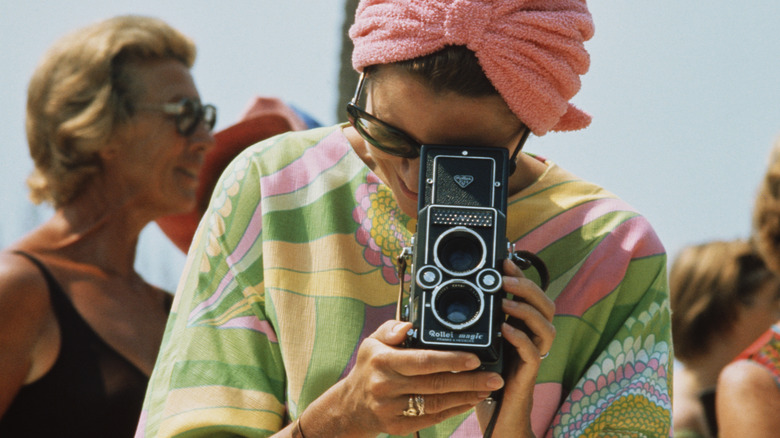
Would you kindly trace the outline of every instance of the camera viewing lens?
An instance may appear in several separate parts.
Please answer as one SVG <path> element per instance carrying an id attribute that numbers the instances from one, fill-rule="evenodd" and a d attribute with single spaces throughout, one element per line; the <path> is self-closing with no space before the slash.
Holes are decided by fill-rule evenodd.
<path id="1" fill-rule="evenodd" d="M 485 248 L 481 239 L 478 235 L 465 228 L 460 229 L 455 229 L 442 235 L 437 243 L 436 256 L 442 268 L 454 274 L 464 274 L 473 271 L 484 263 L 484 256 Z"/>
<path id="2" fill-rule="evenodd" d="M 482 299 L 479 293 L 471 286 L 465 283 L 459 282 L 453 282 L 441 288 L 436 295 L 434 305 L 435 313 L 442 322 L 456 329 L 464 328 L 477 319 L 482 310 Z"/>

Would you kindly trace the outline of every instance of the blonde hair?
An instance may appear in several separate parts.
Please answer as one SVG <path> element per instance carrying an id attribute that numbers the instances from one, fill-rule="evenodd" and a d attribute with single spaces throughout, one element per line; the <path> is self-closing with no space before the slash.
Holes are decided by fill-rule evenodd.
<path id="1" fill-rule="evenodd" d="M 757 194 L 753 212 L 753 222 L 752 237 L 760 254 L 764 259 L 767 266 L 775 272 L 780 274 L 780 138 L 777 139 L 770 153 L 768 165 Z"/>
<path id="2" fill-rule="evenodd" d="M 754 247 L 744 239 L 731 241 L 714 241 L 684 248 L 675 259 L 670 271 L 669 279 L 672 314 L 672 331 L 676 357 L 683 363 L 706 353 L 710 345 L 718 336 L 731 330 L 737 320 L 739 308 L 753 305 L 755 296 L 762 286 L 775 277 L 768 269 Z"/>
<path id="3" fill-rule="evenodd" d="M 35 167 L 27 182 L 33 203 L 49 202 L 56 208 L 73 200 L 84 186 L 101 168 L 98 152 L 106 145 L 118 126 L 127 121 L 133 114 L 134 85 L 132 76 L 126 71 L 129 63 L 158 59 L 175 59 L 191 68 L 195 60 L 196 50 L 193 41 L 159 19 L 139 16 L 119 16 L 102 21 L 75 31 L 58 40 L 46 53 L 31 78 L 28 89 L 26 126 L 29 148 Z"/>

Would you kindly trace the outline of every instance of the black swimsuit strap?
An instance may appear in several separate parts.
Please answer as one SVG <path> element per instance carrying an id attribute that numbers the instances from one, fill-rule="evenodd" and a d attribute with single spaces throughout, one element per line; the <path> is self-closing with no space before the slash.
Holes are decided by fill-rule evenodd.
<path id="1" fill-rule="evenodd" d="M 48 268 L 36 257 L 24 251 L 17 250 L 12 252 L 14 253 L 23 256 L 33 263 L 39 270 L 42 274 L 47 284 L 50 298 L 55 314 L 60 322 L 63 318 L 67 318 L 67 314 L 63 312 L 63 308 L 72 308 L 75 312 L 75 308 L 70 300 L 65 294 L 62 288 Z"/>

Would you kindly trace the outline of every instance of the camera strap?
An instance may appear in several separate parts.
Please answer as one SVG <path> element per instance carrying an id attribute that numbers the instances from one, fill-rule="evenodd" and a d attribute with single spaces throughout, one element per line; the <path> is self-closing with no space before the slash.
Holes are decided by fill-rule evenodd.
<path id="1" fill-rule="evenodd" d="M 399 321 L 406 321 L 406 319 L 402 319 L 402 304 L 405 291 L 405 277 L 408 264 L 408 259 L 410 259 L 412 255 L 411 247 L 404 247 L 401 253 L 396 257 L 397 265 L 397 273 L 399 280 L 399 296 L 398 294 L 396 313 L 395 319 Z"/>
<path id="2" fill-rule="evenodd" d="M 516 250 L 511 253 L 509 258 L 522 270 L 527 270 L 533 267 L 539 275 L 540 281 L 540 288 L 545 292 L 549 286 L 550 278 L 549 272 L 543 260 L 535 254 L 529 251 L 523 250 Z"/>

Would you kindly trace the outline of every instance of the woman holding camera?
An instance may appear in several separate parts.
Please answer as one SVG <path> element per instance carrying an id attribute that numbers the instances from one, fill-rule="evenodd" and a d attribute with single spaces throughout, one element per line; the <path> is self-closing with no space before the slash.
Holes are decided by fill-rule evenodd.
<path id="1" fill-rule="evenodd" d="M 543 158 L 519 152 L 530 129 L 535 135 L 585 128 L 590 117 L 569 104 L 589 63 L 583 44 L 593 33 L 591 18 L 584 1 L 566 0 L 560 2 L 415 0 L 403 1 L 361 1 L 350 34 L 354 42 L 353 65 L 362 74 L 353 100 L 348 106 L 349 124 L 278 136 L 246 149 L 223 174 L 190 253 L 160 357 L 151 381 L 140 428 L 145 436 L 206 436 L 217 431 L 246 436 L 374 436 L 378 435 L 473 436 L 596 435 L 604 431 L 668 437 L 670 422 L 668 374 L 672 367 L 664 249 L 645 219 L 605 190 L 578 179 Z M 517 165 L 509 180 L 508 239 L 521 249 L 536 253 L 546 264 L 552 280 L 546 292 L 509 260 L 503 263 L 503 290 L 508 297 L 501 308 L 511 318 L 501 326 L 506 355 L 503 374 L 479 369 L 480 362 L 472 352 L 403 347 L 411 323 L 393 320 L 400 282 L 394 260 L 410 242 L 416 226 L 421 144 L 505 148 Z"/>
<path id="2" fill-rule="evenodd" d="M 137 241 L 144 226 L 159 217 L 194 209 L 198 176 L 205 152 L 214 145 L 211 132 L 217 112 L 212 105 L 202 105 L 190 71 L 196 52 L 191 40 L 159 19 L 125 15 L 96 23 L 63 36 L 45 55 L 29 83 L 26 120 L 29 148 L 36 168 L 28 180 L 32 200 L 48 202 L 55 208 L 52 217 L 0 253 L 0 437 L 132 437 L 168 316 L 173 295 L 146 282 L 134 269 Z"/>

